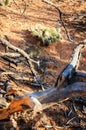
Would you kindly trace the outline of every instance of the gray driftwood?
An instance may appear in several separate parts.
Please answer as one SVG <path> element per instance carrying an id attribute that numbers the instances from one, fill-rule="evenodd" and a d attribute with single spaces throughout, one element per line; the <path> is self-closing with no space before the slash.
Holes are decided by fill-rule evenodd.
<path id="1" fill-rule="evenodd" d="M 4 119 L 9 117 L 9 114 L 13 114 L 14 112 L 19 111 L 23 109 L 22 104 L 23 102 L 23 104 L 28 106 L 34 110 L 34 112 L 40 111 L 49 107 L 57 103 L 58 102 L 62 102 L 69 99 L 69 98 L 73 97 L 82 96 L 86 97 L 86 82 L 75 82 L 71 84 L 68 84 L 64 86 L 64 83 L 71 79 L 74 75 L 75 74 L 79 64 L 81 51 L 86 45 L 86 40 L 77 45 L 77 46 L 74 51 L 73 57 L 71 61 L 66 68 L 62 71 L 57 79 L 55 86 L 56 87 L 52 87 L 44 91 L 40 92 L 36 92 L 27 94 L 23 97 L 18 97 L 20 98 L 12 102 L 8 108 L 0 111 L 1 112 L 0 116 L 0 120 Z M 28 61 L 28 63 L 30 62 L 32 64 L 30 60 L 31 60 L 25 52 L 20 49 L 16 47 L 15 47 L 5 40 L 1 38 L 0 39 L 0 43 L 5 44 L 3 45 L 7 46 L 12 49 L 24 56 Z M 5 111 L 5 117 L 1 116 L 4 114 Z"/>
<path id="2" fill-rule="evenodd" d="M 86 47 L 86 41 L 84 41 L 79 44 L 77 46 L 74 50 L 74 53 L 72 59 L 65 69 L 61 72 L 57 79 L 56 84 L 55 82 L 55 87 L 59 87 L 57 88 L 63 87 L 64 82 L 67 82 L 65 81 L 70 80 L 78 68 L 80 60 L 81 53 L 83 48 Z"/>
<path id="3" fill-rule="evenodd" d="M 74 49 L 74 53 L 71 61 L 66 68 L 62 71 L 58 77 L 56 82 L 55 87 L 49 88 L 49 89 L 42 92 L 31 93 L 33 94 L 30 95 L 26 95 L 30 97 L 30 96 L 34 98 L 39 101 L 42 105 L 42 107 L 40 109 L 45 109 L 45 108 L 50 106 L 49 102 L 50 104 L 51 102 L 51 105 L 61 101 L 61 102 L 70 98 L 70 97 L 85 96 L 86 96 L 86 82 L 76 82 L 69 85 L 65 84 L 67 85 L 64 87 L 64 83 L 71 79 L 74 75 L 75 74 L 79 75 L 79 73 L 76 73 L 76 71 L 78 67 L 80 59 L 81 52 L 84 47 L 86 47 L 86 40 L 84 41 L 77 45 L 78 46 Z M 38 108 L 39 111 L 39 108 L 38 106 L 40 106 L 35 104 L 35 99 L 33 104 L 34 104 L 38 107 L 35 109 L 37 110 L 37 108 Z M 86 76 L 84 71 L 84 75 L 82 72 L 81 75 L 83 75 L 84 77 Z"/>
<path id="4" fill-rule="evenodd" d="M 86 82 L 76 82 L 74 83 L 69 85 L 65 88 L 60 88 L 58 91 L 58 88 L 52 87 L 44 91 L 40 92 L 35 92 L 31 94 L 27 94 L 26 97 L 28 97 L 30 101 L 30 97 L 31 99 L 31 103 L 34 105 L 32 106 L 33 108 L 36 107 L 35 111 L 37 111 L 45 109 L 57 103 L 58 102 L 62 102 L 69 99 L 69 98 L 74 97 L 81 96 L 86 97 Z M 38 104 L 40 103 L 41 105 Z M 32 100 L 33 99 L 35 100 Z"/>

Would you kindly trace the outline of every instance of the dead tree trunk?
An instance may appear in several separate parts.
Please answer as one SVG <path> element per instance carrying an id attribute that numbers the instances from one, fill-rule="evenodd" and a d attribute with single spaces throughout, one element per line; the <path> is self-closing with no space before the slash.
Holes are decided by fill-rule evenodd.
<path id="1" fill-rule="evenodd" d="M 48 89 L 48 90 L 41 92 L 37 92 L 33 93 L 30 95 L 25 95 L 27 96 L 31 97 L 29 96 L 36 98 L 42 105 L 42 109 L 45 109 L 45 107 L 48 107 L 47 103 L 53 103 L 54 104 L 58 102 L 62 102 L 66 100 L 67 100 L 72 97 L 83 96 L 85 97 L 86 95 L 86 82 L 76 82 L 74 83 L 69 85 L 65 88 L 60 88 L 58 91 L 58 88 L 54 88 L 54 87 Z M 46 104 L 46 106 L 44 105 L 42 104 Z"/>
<path id="2" fill-rule="evenodd" d="M 81 96 L 86 97 L 86 82 L 77 82 L 75 83 L 74 83 L 70 85 L 65 88 L 60 88 L 58 91 L 58 88 L 53 87 L 48 89 L 48 90 L 40 92 L 33 92 L 35 93 L 25 95 L 25 97 L 22 97 L 16 100 L 12 101 L 8 108 L 6 109 L 4 109 L 0 110 L 0 120 L 6 119 L 10 117 L 10 115 L 14 113 L 14 112 L 23 111 L 26 109 L 31 109 L 29 108 L 33 109 L 34 113 L 39 112 L 45 109 L 50 107 L 50 106 L 54 105 L 58 102 L 62 102 L 69 99 L 69 98 L 74 97 Z"/>
<path id="3" fill-rule="evenodd" d="M 56 85 L 55 86 L 57 87 L 52 87 L 44 91 L 40 92 L 35 92 L 31 94 L 28 94 L 24 96 L 17 99 L 18 100 L 13 100 L 10 105 L 9 105 L 7 109 L 4 109 L 0 110 L 0 120 L 2 120 L 10 117 L 9 116 L 9 115 L 17 111 L 21 111 L 25 109 L 23 108 L 30 108 L 34 110 L 34 112 L 37 112 L 47 108 L 54 104 L 56 104 L 58 102 L 63 102 L 64 100 L 68 100 L 70 97 L 83 96 L 85 97 L 86 95 L 86 82 L 77 82 L 64 86 L 64 83 L 71 79 L 74 75 L 76 72 L 77 67 L 78 69 L 78 65 L 80 58 L 81 51 L 86 45 L 86 41 L 85 41 L 81 43 L 75 48 L 73 57 L 70 63 L 61 73 L 57 79 Z M 4 42 L 3 44 L 9 46 L 9 48 L 13 49 L 18 52 L 19 52 L 23 55 L 25 54 L 26 58 L 27 56 L 27 55 L 19 49 L 15 47 L 14 46 L 9 44 L 8 42 Z M 0 41 L 2 44 L 3 40 L 3 39 L 0 38 L 1 39 Z M 85 72 L 84 75 L 81 73 L 85 78 L 86 76 Z M 78 75 L 79 77 L 79 73 L 77 73 Z M 29 62 L 29 57 L 28 60 Z"/>
<path id="4" fill-rule="evenodd" d="M 61 102 L 70 98 L 70 97 L 81 96 L 86 96 L 86 82 L 78 82 L 68 85 L 65 87 L 64 88 L 64 83 L 71 79 L 75 73 L 77 68 L 78 68 L 79 63 L 80 59 L 81 52 L 82 50 L 86 45 L 86 41 L 85 41 L 83 42 L 82 42 L 79 44 L 77 46 L 74 50 L 74 52 L 73 57 L 71 61 L 68 65 L 60 74 L 57 79 L 57 81 L 55 85 L 56 86 L 55 88 L 53 87 L 48 89 L 48 90 L 41 92 L 32 93 L 31 95 L 27 94 L 29 95 L 25 95 L 30 98 L 31 97 L 32 99 L 31 98 L 33 106 L 33 108 L 35 104 L 37 106 L 35 110 L 37 111 L 37 108 L 39 112 L 39 109 L 44 109 L 47 107 L 50 107 L 46 104 L 49 103 L 53 103 L 53 104 L 57 102 L 61 101 Z M 40 108 L 38 104 L 37 104 L 38 102 L 42 104 L 42 108 Z M 33 98 L 35 100 L 32 100 Z M 37 102 L 34 101 L 39 101 Z"/>

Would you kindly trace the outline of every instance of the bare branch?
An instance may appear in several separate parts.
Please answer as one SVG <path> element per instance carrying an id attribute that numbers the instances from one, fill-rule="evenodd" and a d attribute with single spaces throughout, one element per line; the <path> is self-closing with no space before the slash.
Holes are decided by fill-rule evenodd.
<path id="1" fill-rule="evenodd" d="M 63 86 L 63 83 L 68 79 L 72 78 L 73 75 L 78 67 L 80 59 L 82 49 L 85 47 L 86 47 L 86 41 L 84 41 L 79 44 L 77 46 L 74 50 L 74 53 L 71 61 L 67 66 L 60 74 L 57 79 L 56 84 L 55 82 L 55 87 L 59 87 L 58 88 Z"/>
<path id="2" fill-rule="evenodd" d="M 58 102 L 62 102 L 69 99 L 69 98 L 73 97 L 82 96 L 86 97 L 86 82 L 77 82 L 75 83 L 74 83 L 70 85 L 69 85 L 65 88 L 60 88 L 58 91 L 58 88 L 53 88 L 55 87 L 50 88 L 47 90 L 40 92 L 35 92 L 31 94 L 28 94 L 23 97 L 20 98 L 16 100 L 13 100 L 10 105 L 9 105 L 7 109 L 4 109 L 0 110 L 0 120 L 6 119 L 10 117 L 9 116 L 15 112 L 22 111 L 26 109 L 30 109 L 30 107 L 33 111 L 35 115 L 37 111 L 38 112 L 39 112 L 45 109 L 50 107 L 50 106 L 54 105 Z M 23 106 L 27 106 L 25 107 L 23 109 Z"/>
<path id="3" fill-rule="evenodd" d="M 84 71 L 77 71 L 75 74 L 75 76 L 80 76 L 86 78 L 86 72 Z"/>
<path id="4" fill-rule="evenodd" d="M 12 53 L 8 52 L 6 53 L 0 52 L 0 56 L 8 56 L 14 58 L 22 56 L 18 53 Z"/>
<path id="5" fill-rule="evenodd" d="M 32 73 L 33 73 L 34 76 L 38 75 L 35 73 L 37 73 L 34 69 L 34 67 L 32 63 L 33 62 L 35 61 L 33 60 L 32 60 L 26 52 L 21 49 L 16 47 L 11 44 L 6 40 L 1 37 L 0 38 L 0 43 L 4 45 L 9 47 L 9 48 L 14 50 L 14 51 L 18 52 L 23 56 L 26 58 Z"/>
<path id="6" fill-rule="evenodd" d="M 64 23 L 64 21 L 62 17 L 62 15 L 65 15 L 55 4 L 48 0 L 41 0 L 44 2 L 52 6 L 57 10 L 58 10 L 59 14 L 59 17 L 63 27 L 64 27 L 67 37 L 70 41 L 72 41 L 70 37 L 69 32 L 68 32 Z"/>
<path id="7" fill-rule="evenodd" d="M 61 12 L 61 11 L 55 4 L 48 0 L 41 0 L 44 2 L 56 8 L 61 16 L 61 14 L 63 14 L 63 12 Z"/>
<path id="8" fill-rule="evenodd" d="M 52 87 L 42 92 L 39 92 L 33 93 L 29 96 L 33 95 L 32 96 L 36 98 L 40 101 L 40 103 L 44 104 L 43 103 L 57 102 L 61 101 L 61 102 L 65 100 L 67 100 L 71 97 L 82 96 L 86 96 L 86 82 L 76 82 L 74 83 L 69 85 L 65 88 L 60 88 L 58 91 L 58 88 L 56 88 Z"/>

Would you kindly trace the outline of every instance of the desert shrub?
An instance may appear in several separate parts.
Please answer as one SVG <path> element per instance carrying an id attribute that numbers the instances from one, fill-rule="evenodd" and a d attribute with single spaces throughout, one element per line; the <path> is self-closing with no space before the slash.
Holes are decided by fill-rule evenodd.
<path id="1" fill-rule="evenodd" d="M 57 40 L 61 40 L 62 38 L 61 31 L 60 27 L 59 29 L 53 28 L 55 27 L 52 28 L 46 27 L 42 25 L 37 24 L 39 25 L 33 26 L 31 27 L 31 31 L 30 29 L 32 35 L 42 40 L 42 44 L 44 45 L 48 45 L 55 42 Z"/>

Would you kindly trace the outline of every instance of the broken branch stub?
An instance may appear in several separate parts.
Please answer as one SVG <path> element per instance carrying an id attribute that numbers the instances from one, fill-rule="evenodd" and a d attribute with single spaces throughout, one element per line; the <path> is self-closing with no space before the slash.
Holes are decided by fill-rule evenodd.
<path id="1" fill-rule="evenodd" d="M 65 82 L 70 79 L 71 79 L 74 74 L 76 71 L 79 65 L 80 60 L 81 52 L 84 47 L 86 47 L 86 41 L 84 41 L 79 44 L 77 46 L 74 50 L 74 52 L 71 62 L 68 64 L 66 68 L 62 70 L 62 71 L 58 77 L 55 84 L 55 87 L 59 87 L 57 88 L 63 87 L 64 82 Z"/>

